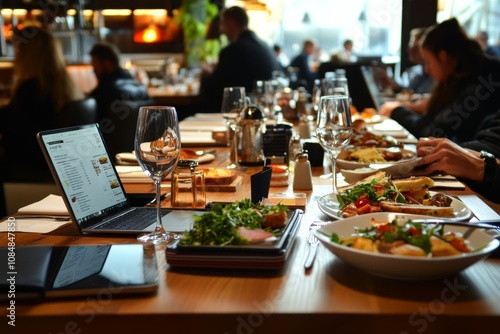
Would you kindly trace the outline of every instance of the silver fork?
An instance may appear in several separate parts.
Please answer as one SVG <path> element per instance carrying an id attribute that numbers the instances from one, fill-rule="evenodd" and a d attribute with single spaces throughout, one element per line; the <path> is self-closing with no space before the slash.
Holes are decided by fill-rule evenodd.
<path id="1" fill-rule="evenodd" d="M 307 242 L 308 242 L 309 246 L 309 249 L 307 257 L 305 261 L 304 266 L 305 270 L 308 270 L 312 268 L 317 253 L 317 249 L 319 242 L 319 241 L 314 235 L 313 230 L 317 229 L 321 227 L 330 223 L 331 222 L 325 222 L 315 221 L 317 222 L 313 222 L 310 226 L 310 230 Z"/>

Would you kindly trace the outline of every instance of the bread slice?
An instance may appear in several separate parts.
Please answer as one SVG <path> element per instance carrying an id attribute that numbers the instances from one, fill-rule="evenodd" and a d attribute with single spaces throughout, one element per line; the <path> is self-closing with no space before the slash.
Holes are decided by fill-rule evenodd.
<path id="1" fill-rule="evenodd" d="M 408 204 L 400 203 L 385 201 L 380 202 L 382 212 L 383 211 L 412 214 L 417 214 L 434 216 L 443 217 L 454 217 L 454 211 L 452 207 L 444 207 L 432 206 L 413 204 Z"/>
<path id="2" fill-rule="evenodd" d="M 339 194 L 340 193 L 341 193 L 356 186 L 360 184 L 367 183 L 371 183 L 372 180 L 374 180 L 381 184 L 389 182 L 390 178 L 384 171 L 378 171 L 356 182 L 342 187 L 338 187 Z"/>
<path id="3" fill-rule="evenodd" d="M 434 181 L 428 177 L 422 176 L 412 177 L 400 179 L 393 180 L 393 183 L 400 192 L 413 191 L 424 189 L 428 189 L 434 186 Z"/>

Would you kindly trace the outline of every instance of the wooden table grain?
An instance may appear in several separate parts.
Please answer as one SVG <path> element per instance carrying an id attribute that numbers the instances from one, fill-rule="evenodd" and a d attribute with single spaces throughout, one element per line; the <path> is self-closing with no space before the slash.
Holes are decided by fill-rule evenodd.
<path id="1" fill-rule="evenodd" d="M 160 283 L 157 294 L 144 297 L 122 297 L 118 295 L 111 297 L 105 292 L 88 298 L 48 301 L 41 303 L 24 304 L 19 301 L 16 305 L 16 328 L 7 326 L 6 307 L 1 309 L 2 319 L 0 328 L 7 328 L 9 332 L 38 333 L 140 333 L 144 332 L 185 333 L 382 333 L 434 333 L 497 332 L 500 321 L 500 259 L 489 258 L 474 265 L 453 277 L 430 281 L 402 281 L 376 277 L 349 266 L 320 245 L 312 271 L 304 272 L 303 263 L 307 254 L 306 240 L 309 224 L 316 220 L 329 220 L 317 207 L 317 198 L 332 191 L 331 185 L 315 185 L 309 193 L 304 215 L 294 246 L 283 270 L 273 273 L 206 270 L 175 270 L 166 263 L 164 247 L 156 246 Z M 16 245 L 64 245 L 137 243 L 134 237 L 80 236 L 74 227 L 68 226 L 46 235 L 16 233 Z M 242 173 L 244 180 L 240 191 L 232 193 L 208 192 L 208 201 L 233 201 L 250 196 L 249 176 L 259 168 L 251 168 Z M 212 165 L 222 165 L 227 157 L 226 148 L 218 148 L 217 158 Z M 451 194 L 474 194 L 468 187 L 465 191 L 447 191 Z M 271 192 L 294 191 L 290 188 L 272 188 Z M 326 167 L 313 169 L 316 176 L 325 172 Z M 500 205 L 486 201 L 499 214 Z M 6 233 L 0 235 L 1 245 L 6 245 Z"/>

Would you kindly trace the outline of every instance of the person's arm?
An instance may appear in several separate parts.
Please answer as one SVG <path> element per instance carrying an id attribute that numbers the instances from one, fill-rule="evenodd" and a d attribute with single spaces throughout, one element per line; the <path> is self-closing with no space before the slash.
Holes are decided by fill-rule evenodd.
<path id="1" fill-rule="evenodd" d="M 463 148 L 447 139 L 441 138 L 426 138 L 419 140 L 417 147 L 417 155 L 423 157 L 419 165 L 426 166 L 425 170 L 430 173 L 435 172 L 443 172 L 457 177 L 464 178 L 478 182 L 482 182 L 484 178 L 484 162 L 479 152 L 472 150 Z"/>
<path id="2" fill-rule="evenodd" d="M 485 124 L 482 128 L 477 134 L 475 139 L 471 141 L 460 143 L 461 146 L 472 149 L 478 151 L 484 150 L 489 152 L 493 154 L 497 157 L 500 157 L 500 112 L 497 112 L 493 118 Z"/>
<path id="3" fill-rule="evenodd" d="M 417 145 L 417 154 L 422 157 L 420 164 L 425 167 L 425 171 L 430 173 L 435 172 L 443 172 L 465 180 L 469 186 L 475 191 L 487 197 L 491 200 L 496 202 L 500 202 L 500 161 L 493 155 L 489 152 L 483 151 L 480 152 L 469 149 L 463 148 L 447 139 L 439 138 L 426 138 L 420 140 Z"/>

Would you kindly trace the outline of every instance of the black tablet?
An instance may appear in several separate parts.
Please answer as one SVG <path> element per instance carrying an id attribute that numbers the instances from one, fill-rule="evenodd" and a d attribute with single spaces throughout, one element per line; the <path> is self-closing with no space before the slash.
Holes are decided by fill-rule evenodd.
<path id="1" fill-rule="evenodd" d="M 157 291 L 158 283 L 158 272 L 154 247 L 140 244 L 126 244 L 122 245 L 83 245 L 62 247 L 58 246 L 22 246 L 14 248 L 0 247 L 0 257 L 8 266 L 0 275 L 1 299 L 27 299 L 36 300 L 45 298 L 64 297 L 90 296 L 109 299 L 123 295 L 153 293 Z"/>

